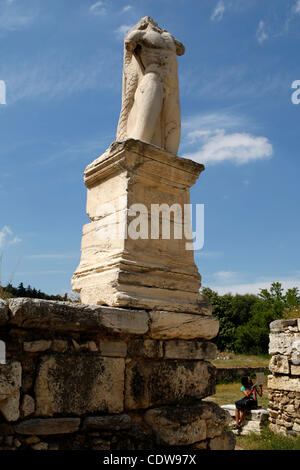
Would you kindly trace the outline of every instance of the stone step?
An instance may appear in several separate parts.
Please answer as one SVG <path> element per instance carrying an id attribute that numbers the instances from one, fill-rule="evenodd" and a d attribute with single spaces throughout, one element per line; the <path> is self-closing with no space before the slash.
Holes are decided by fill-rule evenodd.
<path id="1" fill-rule="evenodd" d="M 248 411 L 246 414 L 244 423 L 241 428 L 237 430 L 233 430 L 234 433 L 240 435 L 246 435 L 252 432 L 259 434 L 261 434 L 262 429 L 264 425 L 268 420 L 269 414 L 269 410 L 265 408 L 259 408 Z M 235 423 L 235 410 L 236 408 L 234 404 L 227 405 L 222 405 L 221 408 L 227 411 L 230 415 L 232 419 L 231 426 L 233 427 Z"/>

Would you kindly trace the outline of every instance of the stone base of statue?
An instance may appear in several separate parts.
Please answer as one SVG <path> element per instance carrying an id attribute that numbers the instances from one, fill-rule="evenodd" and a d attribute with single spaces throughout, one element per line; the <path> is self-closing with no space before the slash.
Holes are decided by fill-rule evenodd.
<path id="1" fill-rule="evenodd" d="M 217 346 L 208 340 L 217 334 L 218 322 L 211 316 L 205 315 L 150 311 L 23 298 L 0 302 L 0 321 L 1 333 L 6 345 L 6 364 L 0 364 L 0 450 L 85 450 L 128 451 L 141 450 L 159 452 L 178 446 L 179 454 L 185 446 L 191 456 L 199 449 L 224 450 L 233 450 L 235 446 L 234 434 L 226 429 L 231 419 L 229 414 L 207 398 L 215 393 L 215 367 L 208 361 L 215 357 Z"/>
<path id="2" fill-rule="evenodd" d="M 200 294 L 201 279 L 194 261 L 193 245 L 191 241 L 190 202 L 190 189 L 203 169 L 203 165 L 178 157 L 155 146 L 137 140 L 129 139 L 122 142 L 114 142 L 107 151 L 88 166 L 85 172 L 85 183 L 87 187 L 87 212 L 92 222 L 83 227 L 81 260 L 72 280 L 72 288 L 81 294 L 81 301 L 85 304 L 93 304 L 154 310 L 206 314 L 211 314 L 211 309 L 205 297 Z"/>

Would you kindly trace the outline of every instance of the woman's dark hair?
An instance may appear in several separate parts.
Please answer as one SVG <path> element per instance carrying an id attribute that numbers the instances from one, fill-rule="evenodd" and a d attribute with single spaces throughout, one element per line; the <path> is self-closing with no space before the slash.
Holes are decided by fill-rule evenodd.
<path id="1" fill-rule="evenodd" d="M 247 387 L 249 383 L 249 381 L 248 376 L 244 376 L 241 378 L 241 382 L 244 387 Z"/>

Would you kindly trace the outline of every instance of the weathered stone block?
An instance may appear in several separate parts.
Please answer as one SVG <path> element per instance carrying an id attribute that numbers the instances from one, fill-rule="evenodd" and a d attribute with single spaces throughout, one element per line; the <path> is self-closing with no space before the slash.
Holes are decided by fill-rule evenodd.
<path id="1" fill-rule="evenodd" d="M 291 375 L 295 375 L 299 376 L 300 374 L 300 365 L 291 365 Z"/>
<path id="2" fill-rule="evenodd" d="M 289 361 L 287 356 L 279 355 L 274 355 L 271 359 L 269 364 L 269 368 L 272 373 L 274 373 L 289 374 L 290 370 Z"/>
<path id="3" fill-rule="evenodd" d="M 291 353 L 292 347 L 292 337 L 283 333 L 271 333 L 269 336 L 270 339 L 269 344 L 269 354 L 273 354 L 271 355 L 277 354 L 288 355 Z"/>
<path id="4" fill-rule="evenodd" d="M 210 363 L 203 361 L 177 361 L 173 360 L 162 362 L 151 360 L 131 360 L 126 365 L 125 408 L 130 409 L 148 408 L 154 406 L 168 404 L 178 403 L 184 400 L 195 399 L 200 399 L 215 393 L 215 369 Z"/>
<path id="5" fill-rule="evenodd" d="M 207 422 L 207 438 L 213 438 L 221 435 L 225 427 L 226 427 L 230 424 L 231 420 L 229 413 L 221 407 L 212 402 L 207 402 L 210 406 L 211 414 Z"/>
<path id="6" fill-rule="evenodd" d="M 101 330 L 111 333 L 140 334 L 145 334 L 148 330 L 148 323 L 149 319 L 148 315 L 145 311 L 106 307 L 102 306 L 79 304 L 67 302 L 60 302 L 35 299 L 21 298 L 9 299 L 9 305 L 12 315 L 10 323 L 19 327 L 30 328 L 36 328 L 57 331 L 91 331 L 93 332 Z"/>
<path id="7" fill-rule="evenodd" d="M 288 376 L 270 376 L 272 375 L 268 376 L 268 389 L 276 390 L 289 391 L 296 392 L 300 392 L 300 382 L 298 378 L 291 378 Z"/>
<path id="8" fill-rule="evenodd" d="M 217 335 L 219 328 L 219 323 L 217 319 L 211 316 L 170 312 L 157 311 L 155 312 L 150 312 L 150 336 L 155 339 L 193 339 L 200 338 L 205 340 L 209 340 L 213 338 Z"/>
<path id="9" fill-rule="evenodd" d="M 276 320 L 270 323 L 270 329 L 271 333 L 275 333 L 282 332 L 289 327 L 296 327 L 297 325 L 297 319 L 285 319 L 283 320 Z"/>
<path id="10" fill-rule="evenodd" d="M 217 346 L 214 344 L 209 342 L 195 341 L 174 340 L 170 340 L 165 342 L 165 358 L 170 359 L 191 359 L 189 360 L 198 359 L 215 359 L 217 351 Z"/>
<path id="11" fill-rule="evenodd" d="M 3 415 L 7 421 L 16 421 L 19 417 L 19 407 L 20 391 L 22 376 L 22 368 L 20 362 L 11 360 L 4 364 L 0 364 L 0 410 Z"/>
<path id="12" fill-rule="evenodd" d="M 24 351 L 27 352 L 35 353 L 36 352 L 43 352 L 51 348 L 52 341 L 46 340 L 38 340 L 36 341 L 28 342 L 24 342 Z"/>
<path id="13" fill-rule="evenodd" d="M 6 399 L 11 395 L 17 391 L 21 386 L 21 380 L 22 370 L 21 363 L 17 361 L 9 360 L 6 364 L 0 365 L 0 401 Z"/>
<path id="14" fill-rule="evenodd" d="M 172 407 L 163 407 L 148 410 L 145 414 L 145 419 L 149 426 L 151 427 L 162 442 L 168 445 L 189 445 L 202 440 L 206 440 L 206 422 L 205 417 L 202 417 L 201 407 L 182 407 L 178 408 Z"/>
<path id="15" fill-rule="evenodd" d="M 127 345 L 125 342 L 121 341 L 110 340 L 104 341 L 104 340 L 100 342 L 100 351 L 101 355 L 105 356 L 114 357 L 126 357 L 127 351 Z"/>
<path id="16" fill-rule="evenodd" d="M 62 353 L 67 351 L 68 349 L 68 341 L 65 340 L 55 339 L 52 342 L 52 350 L 55 352 L 60 352 Z"/>
<path id="17" fill-rule="evenodd" d="M 57 355 L 44 357 L 40 365 L 35 385 L 36 403 L 36 415 L 51 416 L 57 413 L 85 414 L 87 413 L 103 411 L 111 413 L 120 413 L 123 409 L 124 373 L 124 359 L 116 358 L 108 358 L 97 355 L 80 355 Z"/>
<path id="18" fill-rule="evenodd" d="M 40 443 L 35 444 L 31 446 L 32 450 L 39 451 L 43 451 L 48 450 L 49 446 L 48 443 L 44 442 L 40 442 Z"/>
<path id="19" fill-rule="evenodd" d="M 298 351 L 293 351 L 291 355 L 291 363 L 296 366 L 299 365 L 300 365 L 300 352 Z"/>
<path id="20" fill-rule="evenodd" d="M 101 326 L 100 317 L 100 308 L 92 305 L 84 305 L 66 302 L 61 302 L 24 298 L 9 299 L 9 306 L 12 316 L 9 322 L 17 327 L 47 329 L 57 331 L 84 331 L 95 330 Z"/>
<path id="21" fill-rule="evenodd" d="M 300 434 L 300 423 L 299 425 L 296 421 L 293 425 L 293 428 L 292 428 L 295 433 Z"/>
<path id="22" fill-rule="evenodd" d="M 1 326 L 5 325 L 8 321 L 9 318 L 8 313 L 8 304 L 4 300 L 0 299 L 0 326 Z"/>
<path id="23" fill-rule="evenodd" d="M 48 419 L 33 419 L 22 422 L 14 426 L 15 431 L 19 434 L 30 435 L 48 435 L 65 434 L 72 433 L 78 431 L 80 423 L 80 418 L 50 418 Z"/>
<path id="24" fill-rule="evenodd" d="M 210 450 L 234 450 L 235 448 L 235 437 L 233 433 L 229 431 L 224 431 L 221 435 L 214 438 L 210 440 L 209 447 Z"/>
<path id="25" fill-rule="evenodd" d="M 122 309 L 114 308 L 102 307 L 101 321 L 101 325 L 105 328 L 110 332 L 114 333 L 133 334 L 142 335 L 148 332 L 149 315 L 145 311 L 139 310 Z"/>
<path id="26" fill-rule="evenodd" d="M 20 415 L 19 411 L 20 395 L 19 391 L 18 391 L 13 394 L 7 399 L 1 402 L 0 400 L 0 410 L 5 419 L 10 422 L 16 421 L 18 420 Z"/>
<path id="27" fill-rule="evenodd" d="M 116 431 L 129 429 L 132 425 L 132 421 L 129 415 L 123 414 L 118 415 L 112 415 L 94 416 L 85 418 L 83 424 L 83 430 L 105 430 Z"/>
<path id="28" fill-rule="evenodd" d="M 163 341 L 158 341 L 150 339 L 134 339 L 129 342 L 128 349 L 129 355 L 134 357 L 155 358 L 162 358 L 164 354 L 163 347 Z"/>
<path id="29" fill-rule="evenodd" d="M 33 398 L 30 395 L 26 394 L 25 394 L 22 401 L 21 408 L 21 413 L 22 417 L 26 417 L 34 413 L 35 409 L 35 402 Z"/>
<path id="30" fill-rule="evenodd" d="M 214 403 L 206 401 L 202 401 L 192 405 L 188 406 L 181 405 L 180 407 L 168 406 L 147 410 L 145 414 L 145 420 L 155 432 L 159 439 L 168 445 L 190 445 L 222 434 L 224 429 L 229 422 L 230 418 L 224 410 Z"/>

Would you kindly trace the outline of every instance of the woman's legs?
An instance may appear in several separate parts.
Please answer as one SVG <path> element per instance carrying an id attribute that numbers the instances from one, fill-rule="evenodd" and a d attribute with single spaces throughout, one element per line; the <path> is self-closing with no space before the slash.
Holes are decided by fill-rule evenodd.
<path id="1" fill-rule="evenodd" d="M 237 407 L 235 410 L 235 418 L 236 426 L 239 426 L 240 416 L 240 412 Z"/>
<path id="2" fill-rule="evenodd" d="M 241 412 L 241 414 L 239 424 L 242 424 L 243 420 L 244 421 L 246 413 L 247 410 L 245 409 L 244 408 Z"/>
<path id="3" fill-rule="evenodd" d="M 240 426 L 243 422 L 244 421 L 247 410 L 246 408 L 240 410 L 237 408 L 236 407 L 235 414 L 235 422 L 236 426 Z"/>

